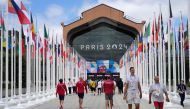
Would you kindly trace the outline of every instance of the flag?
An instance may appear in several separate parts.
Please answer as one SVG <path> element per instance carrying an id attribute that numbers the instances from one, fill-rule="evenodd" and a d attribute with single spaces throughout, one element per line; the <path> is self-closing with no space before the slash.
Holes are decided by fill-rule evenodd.
<path id="1" fill-rule="evenodd" d="M 156 25 L 156 42 L 158 42 L 159 33 L 160 29 L 160 25 L 161 15 L 159 15 L 157 27 Z"/>
<path id="2" fill-rule="evenodd" d="M 11 2 L 12 2 L 12 0 L 8 0 L 8 12 L 12 14 L 16 14 L 16 12 Z"/>
<path id="3" fill-rule="evenodd" d="M 33 21 L 32 12 L 30 17 L 31 17 L 30 21 L 31 19 L 31 26 L 32 38 L 34 42 L 36 39 L 36 33 L 34 23 Z"/>
<path id="4" fill-rule="evenodd" d="M 5 32 L 5 28 L 4 19 L 1 11 L 0 16 L 0 30 L 2 28 Z"/>
<path id="5" fill-rule="evenodd" d="M 145 32 L 144 37 L 146 37 L 150 36 L 150 22 L 146 28 L 145 27 Z"/>
<path id="6" fill-rule="evenodd" d="M 138 44 L 137 55 L 137 57 L 139 53 L 143 51 L 143 36 L 141 35 L 139 35 L 138 40 Z"/>
<path id="7" fill-rule="evenodd" d="M 26 17 L 28 16 L 24 14 L 24 13 L 19 7 L 14 0 L 11 0 L 11 2 L 16 12 L 18 17 L 21 24 L 30 24 L 30 21 L 28 17 Z"/>
<path id="8" fill-rule="evenodd" d="M 27 10 L 22 1 L 21 2 L 21 10 L 26 11 L 27 11 Z"/>
<path id="9" fill-rule="evenodd" d="M 22 56 L 24 56 L 25 52 L 25 37 L 23 29 L 23 25 L 21 28 L 22 36 Z"/>
<path id="10" fill-rule="evenodd" d="M 42 56 L 43 52 L 43 42 L 40 36 L 39 39 L 40 37 L 39 42 L 40 53 Z"/>
<path id="11" fill-rule="evenodd" d="M 48 36 L 45 24 L 44 25 L 44 45 L 45 57 L 46 58 L 48 49 L 47 45 L 48 47 Z"/>
<path id="12" fill-rule="evenodd" d="M 162 40 L 164 40 L 164 29 L 163 22 L 162 11 L 161 14 L 161 32 Z"/>
<path id="13" fill-rule="evenodd" d="M 155 22 L 153 20 L 152 27 L 152 43 L 154 43 L 154 41 L 155 33 L 154 35 L 155 29 Z"/>
<path id="14" fill-rule="evenodd" d="M 189 35 L 188 27 L 189 29 L 188 24 L 188 20 L 187 18 L 186 31 L 184 33 L 185 38 L 184 39 L 184 48 L 187 49 L 188 49 L 188 33 Z"/>
<path id="15" fill-rule="evenodd" d="M 172 18 L 173 16 L 172 11 L 171 4 L 170 0 L 169 1 L 169 11 L 170 15 L 169 13 L 169 18 Z"/>

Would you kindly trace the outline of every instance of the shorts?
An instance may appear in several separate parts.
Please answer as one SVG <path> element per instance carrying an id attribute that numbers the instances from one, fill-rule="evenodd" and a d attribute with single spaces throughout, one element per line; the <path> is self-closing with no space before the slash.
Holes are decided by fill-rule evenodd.
<path id="1" fill-rule="evenodd" d="M 92 91 L 94 91 L 95 93 L 96 90 L 97 89 L 92 87 L 91 90 Z"/>
<path id="2" fill-rule="evenodd" d="M 113 94 L 105 94 L 105 100 L 113 100 Z"/>
<path id="3" fill-rule="evenodd" d="M 64 100 L 64 96 L 63 95 L 59 95 L 59 100 Z"/>
<path id="4" fill-rule="evenodd" d="M 128 93 L 127 98 L 126 100 L 127 104 L 140 104 L 141 101 L 139 95 L 137 94 L 132 93 Z"/>
<path id="5" fill-rule="evenodd" d="M 159 107 L 159 109 L 163 109 L 164 103 L 165 102 L 162 102 L 154 101 L 154 105 L 155 107 Z"/>
<path id="6" fill-rule="evenodd" d="M 84 93 L 78 93 L 78 97 L 81 99 L 85 98 L 84 97 Z"/>

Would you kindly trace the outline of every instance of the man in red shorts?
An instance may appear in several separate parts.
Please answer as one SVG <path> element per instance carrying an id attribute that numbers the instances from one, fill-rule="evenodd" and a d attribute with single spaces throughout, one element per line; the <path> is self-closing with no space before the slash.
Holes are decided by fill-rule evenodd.
<path id="1" fill-rule="evenodd" d="M 105 95 L 106 105 L 106 109 L 108 109 L 109 108 L 109 104 L 110 104 L 110 109 L 112 109 L 113 105 L 113 95 L 115 92 L 115 87 L 114 82 L 115 81 L 111 80 L 111 76 L 110 75 L 106 78 L 108 79 L 104 81 L 103 84 L 103 88 Z"/>
<path id="2" fill-rule="evenodd" d="M 56 98 L 58 94 L 59 95 L 60 105 L 60 109 L 63 109 L 63 105 L 64 101 L 65 93 L 67 94 L 67 89 L 65 83 L 63 83 L 63 79 L 60 79 L 59 82 L 58 86 L 57 84 L 56 93 Z"/>
<path id="3" fill-rule="evenodd" d="M 78 94 L 79 100 L 79 109 L 83 109 L 83 105 L 82 107 L 84 95 L 84 91 L 85 89 L 87 94 L 87 89 L 85 81 L 80 77 L 78 82 L 76 84 L 76 93 Z"/>
<path id="4" fill-rule="evenodd" d="M 155 76 L 154 81 L 155 79 L 155 84 L 151 85 L 149 91 L 149 103 L 150 105 L 152 101 L 151 98 L 152 98 L 154 103 L 155 109 L 163 109 L 164 103 L 164 95 L 163 97 L 164 93 L 166 97 L 166 101 L 169 102 L 170 101 L 168 95 L 167 90 L 165 86 L 166 85 L 160 84 L 159 80 L 159 76 Z"/>

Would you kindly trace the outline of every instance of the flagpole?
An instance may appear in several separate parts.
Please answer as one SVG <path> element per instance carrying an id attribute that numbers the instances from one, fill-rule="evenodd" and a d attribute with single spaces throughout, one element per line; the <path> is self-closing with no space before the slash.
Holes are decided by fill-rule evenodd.
<path id="1" fill-rule="evenodd" d="M 52 44 L 51 42 L 52 47 L 50 51 L 52 55 L 52 76 L 53 74 L 52 79 L 52 84 L 54 85 L 51 85 L 55 88 L 56 87 L 55 84 L 56 86 L 55 77 L 55 61 L 54 48 L 54 44 L 53 40 L 54 41 L 52 36 Z"/>
<path id="2" fill-rule="evenodd" d="M 171 59 L 170 57 L 171 55 L 170 56 L 171 52 L 170 37 L 170 33 L 171 35 L 170 30 L 171 26 L 170 28 L 171 25 L 169 23 L 169 28 L 168 26 L 169 30 L 168 28 L 169 33 L 168 42 L 168 76 L 169 74 L 168 78 L 169 84 L 168 82 L 169 88 L 169 96 L 171 96 Z M 171 19 L 170 17 L 169 21 L 171 24 Z"/>
<path id="3" fill-rule="evenodd" d="M 29 32 L 29 28 L 27 34 L 27 38 L 29 37 L 29 40 L 27 39 L 27 93 L 29 97 L 30 95 L 30 79 L 31 81 L 30 77 L 31 73 L 30 72 L 30 58 L 31 60 L 30 55 L 30 35 L 28 34 Z"/>
<path id="4" fill-rule="evenodd" d="M 45 47 L 46 49 L 45 44 L 45 37 L 43 37 L 43 59 L 42 57 L 43 61 L 43 93 L 45 93 Z"/>
<path id="5" fill-rule="evenodd" d="M 13 90 L 15 97 L 16 95 L 16 32 L 14 30 L 14 92 Z"/>
<path id="6" fill-rule="evenodd" d="M 189 28 L 190 24 L 190 14 L 189 12 L 188 19 L 188 36 L 189 40 L 188 38 L 189 47 L 188 45 L 189 49 L 189 83 L 190 81 L 190 26 Z M 189 2 L 189 7 L 188 5 L 190 11 L 190 0 Z"/>
<path id="7" fill-rule="evenodd" d="M 21 34 L 21 29 L 19 29 L 19 104 L 18 105 L 20 105 L 21 104 L 21 99 L 22 99 L 22 34 Z M 22 25 L 21 25 L 22 26 Z M 22 27 L 21 28 L 22 28 Z"/>
<path id="8" fill-rule="evenodd" d="M 54 37 L 52 37 L 52 42 L 51 40 L 52 44 L 51 42 L 51 47 L 50 51 L 52 55 L 52 81 L 53 87 L 54 87 L 56 83 L 55 82 L 55 62 L 54 57 L 55 59 L 54 52 Z"/>
<path id="9" fill-rule="evenodd" d="M 175 48 L 175 34 L 174 36 L 175 32 L 173 35 L 174 40 L 173 41 L 172 52 L 173 50 L 173 83 L 174 93 L 178 92 L 177 91 L 176 88 L 177 90 L 176 85 L 177 85 L 176 80 L 177 79 L 176 76 L 176 55 L 175 51 L 176 53 Z"/>
<path id="10" fill-rule="evenodd" d="M 6 70 L 5 74 L 6 72 L 5 80 L 6 84 L 5 85 L 5 93 L 6 103 L 9 103 L 8 102 L 8 98 L 9 96 L 8 91 L 9 77 L 9 71 L 8 70 L 9 66 L 8 68 L 9 63 L 8 60 L 9 62 L 8 56 L 9 52 L 8 54 L 8 40 L 9 34 L 9 30 L 8 29 L 10 28 L 8 28 L 5 34 L 6 40 L 6 62 L 5 60 L 6 66 Z M 6 22 L 7 24 L 9 23 L 7 22 Z M 8 17 L 7 15 L 6 17 Z M 7 105 L 8 105 L 9 104 L 7 104 Z"/>
<path id="11" fill-rule="evenodd" d="M 0 102 L 4 102 L 2 101 L 3 95 L 3 75 L 4 77 L 3 72 L 3 62 L 4 64 L 3 59 L 3 41 L 5 36 L 4 35 L 4 28 L 1 28 L 1 62 L 0 69 L 1 67 L 0 72 Z M 3 13 L 1 10 L 1 13 L 0 13 L 3 18 Z"/>
<path id="12" fill-rule="evenodd" d="M 10 35 L 11 39 L 11 97 L 13 97 L 13 33 L 14 29 L 11 33 L 11 37 Z"/>
<path id="13" fill-rule="evenodd" d="M 167 86 L 166 79 L 166 51 L 165 44 L 165 40 L 163 40 L 163 67 L 164 71 L 163 69 L 164 73 L 164 77 L 163 75 L 164 81 L 163 80 L 165 86 L 166 84 Z"/>
<path id="14" fill-rule="evenodd" d="M 3 88 L 2 90 L 3 86 L 3 36 L 4 38 L 3 34 L 4 30 L 3 32 L 3 27 L 1 30 L 1 63 L 0 68 L 1 66 L 0 73 L 0 103 L 2 100 L 2 98 L 3 94 L 2 92 Z"/>
<path id="15" fill-rule="evenodd" d="M 41 57 L 40 48 L 38 48 L 39 56 L 39 92 L 41 95 Z M 40 41 L 40 43 L 41 43 L 41 42 Z M 40 46 L 41 46 L 41 45 L 40 44 Z"/>
<path id="16" fill-rule="evenodd" d="M 184 70 L 183 67 L 184 69 L 183 64 L 183 39 L 181 38 L 185 37 L 182 35 L 184 35 L 183 32 L 182 21 L 183 23 L 182 18 L 182 12 L 180 12 L 181 16 L 180 26 L 181 24 L 180 32 L 181 36 L 180 34 L 180 41 L 181 55 L 181 76 L 183 81 L 184 79 Z M 183 37 L 182 37 L 182 36 L 183 36 Z"/>

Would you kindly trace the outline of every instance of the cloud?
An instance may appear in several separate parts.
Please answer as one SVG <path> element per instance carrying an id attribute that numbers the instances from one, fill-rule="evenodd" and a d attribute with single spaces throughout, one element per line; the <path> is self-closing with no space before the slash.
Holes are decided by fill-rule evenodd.
<path id="1" fill-rule="evenodd" d="M 46 13 L 45 13 L 47 17 L 52 18 L 54 18 L 62 16 L 64 14 L 64 10 L 63 7 L 56 4 L 51 4 L 53 5 L 50 5 L 47 9 Z"/>
<path id="2" fill-rule="evenodd" d="M 116 8 L 124 12 L 126 16 L 128 16 L 138 20 L 145 20 L 147 21 L 154 18 L 154 14 L 155 12 L 157 17 L 160 11 L 160 5 L 161 7 L 162 12 L 165 20 L 166 19 L 167 19 L 169 15 L 168 2 L 168 0 L 132 0 L 98 0 L 96 3 L 84 2 L 83 7 L 82 5 L 78 12 L 78 15 L 82 14 L 80 13 L 95 6 L 103 3 L 115 8 Z M 176 16 L 180 16 L 180 11 L 184 12 L 183 13 L 183 15 L 187 16 L 189 11 L 188 10 L 188 1 L 190 0 L 180 0 L 182 1 L 176 0 L 171 0 L 172 5 L 172 9 L 174 17 Z"/>
<path id="3" fill-rule="evenodd" d="M 46 10 L 42 13 L 36 13 L 36 16 L 39 27 L 37 28 L 39 33 L 40 33 L 40 36 L 43 37 L 44 29 L 44 24 L 45 24 L 48 31 L 50 35 L 49 37 L 51 38 L 54 37 L 54 40 L 56 36 L 58 36 L 58 40 L 60 40 L 63 36 L 63 32 L 61 24 L 62 21 L 66 21 L 68 20 L 67 16 L 64 15 L 64 11 L 63 7 L 57 4 L 52 4 L 48 6 Z"/>
<path id="4" fill-rule="evenodd" d="M 0 5 L 3 5 L 7 3 L 7 0 L 0 0 Z"/>

